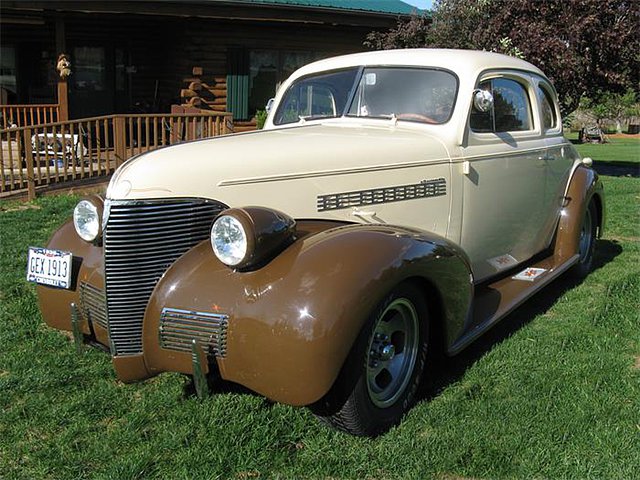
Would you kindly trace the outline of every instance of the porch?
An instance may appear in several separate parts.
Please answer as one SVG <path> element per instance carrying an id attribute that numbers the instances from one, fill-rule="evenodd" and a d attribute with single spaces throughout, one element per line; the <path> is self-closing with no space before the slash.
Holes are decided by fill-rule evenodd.
<path id="1" fill-rule="evenodd" d="M 231 113 L 215 112 L 174 114 L 129 114 L 111 115 L 61 122 L 55 122 L 0 130 L 1 147 L 0 152 L 0 198 L 26 194 L 30 200 L 36 197 L 36 192 L 57 187 L 74 186 L 93 181 L 106 180 L 127 158 L 158 148 L 185 141 L 194 140 L 232 133 L 233 129 Z"/>

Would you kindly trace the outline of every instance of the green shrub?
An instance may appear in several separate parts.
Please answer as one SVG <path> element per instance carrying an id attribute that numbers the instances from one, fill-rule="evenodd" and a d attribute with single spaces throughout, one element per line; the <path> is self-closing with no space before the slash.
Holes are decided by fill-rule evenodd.
<path id="1" fill-rule="evenodd" d="M 257 129 L 261 129 L 263 128 L 266 121 L 268 115 L 266 111 L 267 110 L 258 110 L 255 115 L 256 121 Z"/>

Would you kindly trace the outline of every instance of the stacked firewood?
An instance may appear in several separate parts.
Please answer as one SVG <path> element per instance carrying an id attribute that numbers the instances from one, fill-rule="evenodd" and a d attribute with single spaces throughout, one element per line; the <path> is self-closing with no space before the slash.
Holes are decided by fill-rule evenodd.
<path id="1" fill-rule="evenodd" d="M 192 70 L 192 76 L 183 80 L 188 84 L 187 88 L 181 90 L 180 94 L 182 102 L 182 107 L 189 108 L 195 108 L 222 112 L 226 111 L 227 90 L 226 77 L 221 75 L 211 77 L 211 84 L 203 80 L 203 67 L 194 67 Z"/>

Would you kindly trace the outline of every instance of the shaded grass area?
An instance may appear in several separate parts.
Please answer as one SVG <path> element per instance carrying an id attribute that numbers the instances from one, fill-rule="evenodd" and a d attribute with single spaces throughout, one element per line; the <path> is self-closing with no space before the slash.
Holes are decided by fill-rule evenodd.
<path id="1" fill-rule="evenodd" d="M 591 143 L 575 144 L 575 145 L 582 157 L 590 157 L 597 162 L 606 162 L 613 165 L 622 164 L 622 165 L 635 164 L 640 164 L 640 136 L 623 136 L 609 136 L 609 142 L 605 144 Z M 566 137 L 571 140 L 577 142 L 577 133 L 571 133 Z"/>
<path id="2" fill-rule="evenodd" d="M 77 356 L 68 337 L 42 324 L 33 287 L 24 281 L 27 246 L 44 245 L 51 232 L 69 215 L 78 198 L 70 196 L 46 197 L 29 204 L 0 203 L 0 393 L 0 478 L 238 478 L 325 478 L 414 479 L 489 478 L 636 478 L 640 469 L 640 220 L 640 181 L 634 178 L 605 177 L 609 221 L 605 239 L 598 243 L 597 269 L 580 284 L 561 278 L 455 359 L 438 358 L 428 371 L 432 385 L 398 428 L 375 440 L 352 437 L 321 427 L 305 409 L 273 404 L 257 396 L 226 392 L 202 401 L 185 394 L 186 377 L 167 373 L 143 383 L 125 385 L 116 381 L 108 356 L 92 348 Z"/>

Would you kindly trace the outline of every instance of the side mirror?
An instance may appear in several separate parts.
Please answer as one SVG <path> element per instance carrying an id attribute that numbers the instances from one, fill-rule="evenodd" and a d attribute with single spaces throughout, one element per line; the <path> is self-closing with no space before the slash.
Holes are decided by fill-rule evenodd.
<path id="1" fill-rule="evenodd" d="M 270 98 L 267 102 L 265 109 L 268 115 L 271 112 L 273 105 L 275 101 L 275 98 Z"/>
<path id="2" fill-rule="evenodd" d="M 480 112 L 485 113 L 489 111 L 493 108 L 494 103 L 494 99 L 492 93 L 486 90 L 476 89 L 473 93 L 473 105 L 476 110 Z"/>

